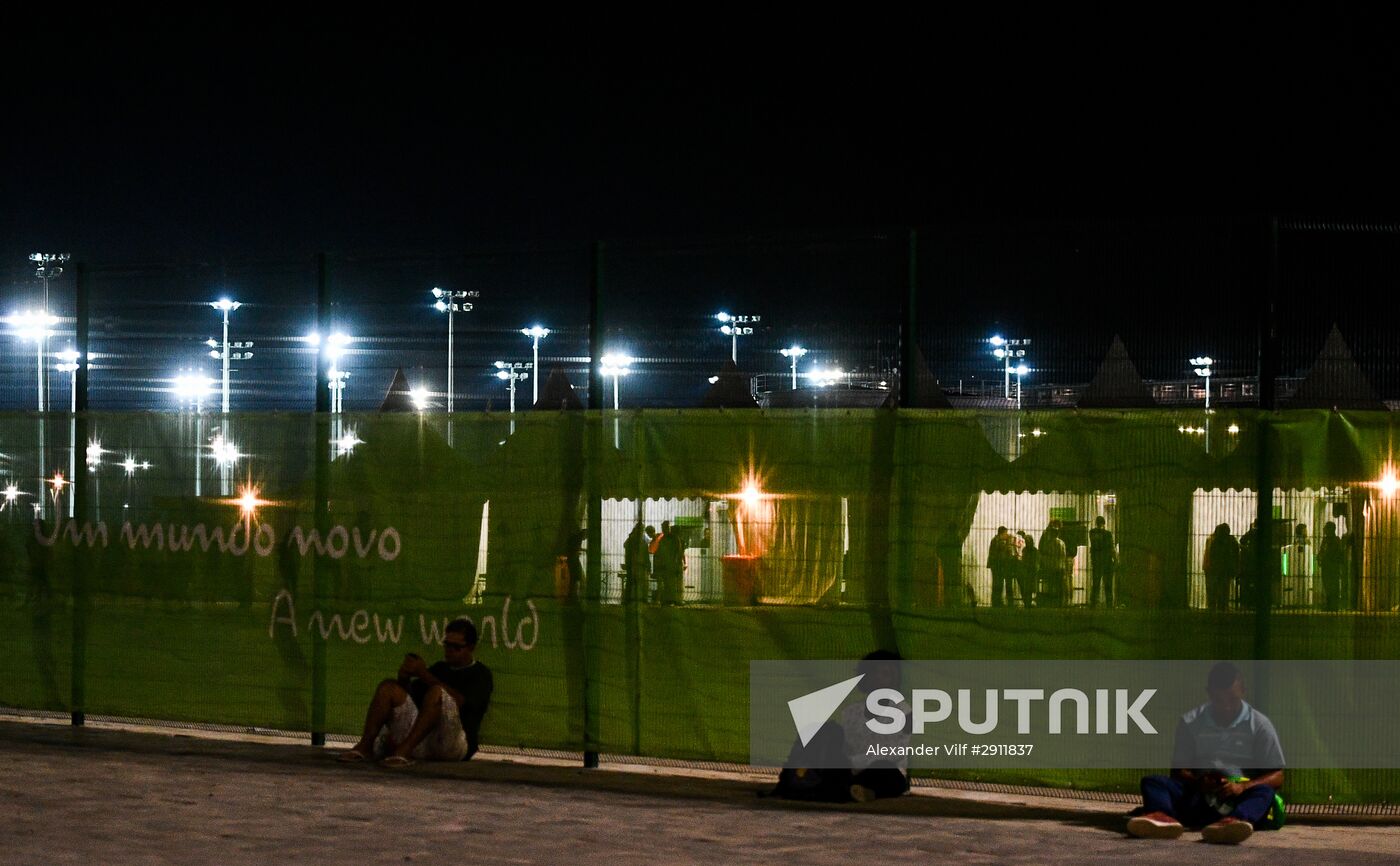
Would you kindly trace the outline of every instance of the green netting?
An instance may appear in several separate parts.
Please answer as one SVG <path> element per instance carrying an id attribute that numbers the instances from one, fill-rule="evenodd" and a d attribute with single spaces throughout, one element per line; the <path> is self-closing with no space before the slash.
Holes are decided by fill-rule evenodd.
<path id="1" fill-rule="evenodd" d="M 1269 650 L 1276 659 L 1391 659 L 1400 657 L 1400 518 L 1383 482 L 1396 428 L 1388 413 L 1071 412 L 980 415 L 954 411 L 660 412 L 436 416 L 372 415 L 317 420 L 302 416 L 89 415 L 70 425 L 68 416 L 0 415 L 0 470 L 19 492 L 0 513 L 0 703 L 13 707 L 344 733 L 357 731 L 370 690 L 410 650 L 434 657 L 446 620 L 468 614 L 482 630 L 481 658 L 496 671 L 497 692 L 482 735 L 489 744 L 745 762 L 750 660 L 856 658 L 881 645 L 921 659 L 1197 659 L 1254 657 L 1255 613 L 1235 597 L 1225 611 L 1206 608 L 1198 562 L 1203 521 L 1228 512 L 1238 535 L 1261 481 L 1281 491 L 1282 520 L 1304 524 L 1315 541 L 1326 518 L 1341 514 L 1353 552 L 1342 611 L 1326 610 L 1313 552 L 1302 574 L 1281 568 L 1279 592 L 1296 592 L 1269 617 Z M 1120 544 L 1117 608 L 1089 607 L 1086 563 L 1076 561 L 1069 606 L 1051 609 L 990 608 L 985 543 L 998 520 L 1038 534 L 1054 513 L 1073 523 L 1106 514 Z M 1391 799 L 1400 777 L 1395 771 L 1298 771 L 1289 777 L 1294 801 L 1370 802 Z M 637 526 L 665 520 L 686 532 L 678 604 L 666 604 L 665 576 L 628 561 L 626 536 Z M 983 780 L 1132 790 L 1134 772 L 1045 771 L 962 773 Z M 35 524 L 41 428 L 45 478 L 77 468 L 83 491 L 71 517 L 72 487 L 51 496 Z M 229 470 L 210 459 L 216 429 L 243 455 Z M 85 469 L 86 441 L 101 442 L 101 462 Z"/>

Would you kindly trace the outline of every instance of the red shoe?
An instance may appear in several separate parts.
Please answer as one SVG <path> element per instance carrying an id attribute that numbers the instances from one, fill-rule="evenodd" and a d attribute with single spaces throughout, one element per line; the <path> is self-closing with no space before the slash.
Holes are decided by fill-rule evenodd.
<path id="1" fill-rule="evenodd" d="M 1180 822 L 1163 812 L 1153 812 L 1131 818 L 1127 824 L 1127 832 L 1134 837 L 1157 839 L 1177 839 L 1184 833 L 1184 827 Z"/>
<path id="2" fill-rule="evenodd" d="M 1238 844 L 1249 838 L 1253 832 L 1252 824 L 1233 817 L 1226 817 L 1221 820 L 1209 825 L 1202 830 L 1202 837 L 1205 842 L 1215 844 Z"/>

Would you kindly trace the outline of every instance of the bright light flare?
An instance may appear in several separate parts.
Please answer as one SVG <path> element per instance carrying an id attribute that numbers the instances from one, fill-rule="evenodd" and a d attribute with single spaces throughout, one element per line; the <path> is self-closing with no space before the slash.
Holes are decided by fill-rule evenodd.
<path id="1" fill-rule="evenodd" d="M 53 335 L 52 327 L 59 322 L 59 318 L 50 314 L 46 311 L 29 310 L 24 312 L 12 314 L 3 319 L 4 323 L 14 328 L 17 335 L 24 339 L 36 341 Z"/>
<path id="2" fill-rule="evenodd" d="M 100 463 L 103 450 L 100 441 L 94 440 L 86 446 L 86 461 L 89 466 L 93 467 Z"/>
<path id="3" fill-rule="evenodd" d="M 534 339 L 541 339 L 547 337 L 552 331 L 539 325 L 535 325 L 528 328 L 521 329 L 521 334 Z"/>
<path id="4" fill-rule="evenodd" d="M 625 376 L 631 374 L 630 366 L 636 359 L 624 353 L 610 353 L 602 356 L 600 364 L 600 373 L 605 376 Z"/>
<path id="5" fill-rule="evenodd" d="M 210 303 L 210 306 L 224 312 L 229 312 L 236 310 L 242 306 L 241 302 L 234 301 L 227 298 L 222 298 L 217 301 Z"/>
<path id="6" fill-rule="evenodd" d="M 411 388 L 409 394 L 410 399 L 416 409 L 422 411 L 426 409 L 428 405 L 429 392 L 424 388 L 420 386 Z"/>
<path id="7" fill-rule="evenodd" d="M 226 440 L 222 435 L 217 435 L 211 443 L 212 456 L 219 466 L 231 466 L 243 457 L 236 444 Z"/>
<path id="8" fill-rule="evenodd" d="M 1396 467 L 1391 463 L 1387 463 L 1383 470 L 1381 478 L 1369 485 L 1377 489 L 1383 498 L 1389 500 L 1394 499 L 1400 491 L 1400 478 L 1397 474 Z"/>
<path id="9" fill-rule="evenodd" d="M 240 486 L 238 497 L 233 501 L 239 508 L 244 517 L 249 518 L 254 516 L 258 508 L 272 504 L 272 503 L 259 497 L 260 489 L 249 484 Z"/>

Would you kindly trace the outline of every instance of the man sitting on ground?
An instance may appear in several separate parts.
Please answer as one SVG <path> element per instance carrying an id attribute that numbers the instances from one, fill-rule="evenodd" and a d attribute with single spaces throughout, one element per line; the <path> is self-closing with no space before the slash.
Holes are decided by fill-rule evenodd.
<path id="1" fill-rule="evenodd" d="M 363 734 L 354 747 L 338 756 L 342 762 L 361 762 L 376 756 L 386 767 L 408 767 L 416 759 L 455 761 L 470 759 L 478 749 L 478 733 L 494 687 L 491 671 L 473 657 L 479 636 L 473 622 L 462 617 L 448 624 L 443 644 L 444 660 L 429 667 L 419 655 L 409 653 L 400 667 L 397 680 L 384 680 L 379 684 L 367 710 Z"/>
<path id="2" fill-rule="evenodd" d="M 1184 714 L 1177 727 L 1170 777 L 1157 775 L 1142 778 L 1141 787 L 1144 803 L 1140 814 L 1128 820 L 1127 832 L 1135 837 L 1173 839 L 1180 837 L 1186 826 L 1201 827 L 1204 841 L 1219 844 L 1239 844 L 1262 826 L 1284 781 L 1284 758 L 1276 731 L 1269 719 L 1245 701 L 1241 671 L 1229 662 L 1220 662 L 1209 671 L 1207 689 L 1210 701 Z"/>

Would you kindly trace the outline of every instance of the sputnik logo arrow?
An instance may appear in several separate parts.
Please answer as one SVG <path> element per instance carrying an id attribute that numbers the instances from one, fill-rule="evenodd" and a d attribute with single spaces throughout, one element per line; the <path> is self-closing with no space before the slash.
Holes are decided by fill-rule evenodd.
<path id="1" fill-rule="evenodd" d="M 845 701 L 864 675 L 863 674 L 834 685 L 806 694 L 787 703 L 802 745 L 805 747 L 831 716 Z"/>

